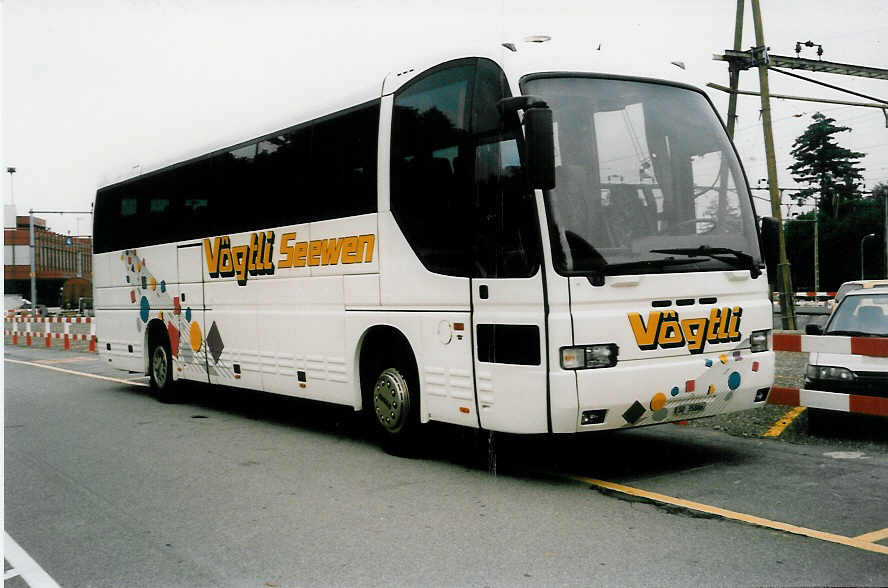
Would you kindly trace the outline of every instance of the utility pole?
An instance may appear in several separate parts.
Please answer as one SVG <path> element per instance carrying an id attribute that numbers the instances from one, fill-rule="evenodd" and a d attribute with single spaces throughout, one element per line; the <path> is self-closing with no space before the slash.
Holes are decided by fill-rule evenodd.
<path id="1" fill-rule="evenodd" d="M 814 262 L 814 288 L 815 292 L 820 292 L 819 255 L 819 209 L 814 211 L 815 216 L 814 219 L 814 250 L 813 254 Z"/>
<path id="2" fill-rule="evenodd" d="M 729 84 L 731 91 L 729 98 L 727 129 L 729 137 L 733 140 L 736 122 L 737 96 L 739 81 L 740 68 L 730 64 L 729 67 Z M 742 33 L 744 13 L 745 0 L 737 0 L 736 16 L 735 23 L 733 50 L 740 52 L 742 44 Z"/>
<path id="3" fill-rule="evenodd" d="M 786 243 L 781 214 L 775 151 L 773 139 L 769 92 L 767 47 L 765 45 L 760 6 L 760 0 L 751 0 L 756 40 L 756 46 L 753 50 L 753 56 L 758 66 L 761 97 L 761 110 L 766 156 L 767 172 L 772 213 L 780 228 L 778 233 L 779 263 L 778 281 L 782 297 L 782 325 L 784 329 L 794 330 L 796 326 L 794 313 L 790 269 L 786 251 Z"/>
<path id="4" fill-rule="evenodd" d="M 32 317 L 36 316 L 36 262 L 35 257 L 36 253 L 34 223 L 34 211 L 32 208 L 29 212 L 29 234 L 30 256 L 30 279 L 31 293 L 30 291 Z"/>
<path id="5" fill-rule="evenodd" d="M 17 172 L 15 167 L 7 167 L 6 170 L 9 174 L 10 180 L 10 204 L 14 204 L 13 178 L 13 174 Z"/>
<path id="6" fill-rule="evenodd" d="M 722 55 L 713 55 L 714 60 L 727 61 L 732 75 L 730 89 L 712 83 L 707 86 L 728 92 L 733 96 L 739 94 L 761 96 L 762 108 L 761 112 L 768 168 L 770 198 L 774 217 L 780 221 L 780 202 L 777 195 L 776 168 L 769 102 L 770 96 L 784 99 L 831 103 L 882 109 L 888 128 L 888 101 L 787 72 L 777 67 L 867 78 L 888 80 L 888 69 L 825 61 L 819 58 L 822 53 L 822 47 L 809 41 L 803 44 L 810 47 L 818 46 L 818 60 L 769 54 L 764 42 L 760 4 L 760 0 L 750 0 L 752 5 L 757 46 L 748 51 L 740 51 L 736 39 L 739 26 L 735 26 L 735 44 L 733 50 L 725 50 Z M 780 74 L 794 77 L 870 100 L 866 103 L 783 95 L 771 95 L 768 86 L 767 69 L 772 69 Z M 782 307 L 788 311 L 783 317 L 783 328 L 791 328 L 796 324 L 792 306 L 792 291 L 782 222 L 779 222 L 780 272 L 778 287 L 784 298 Z M 759 68 L 760 92 L 740 91 L 733 80 L 733 73 L 752 68 Z M 888 193 L 885 197 L 885 241 L 886 277 L 888 277 Z M 729 103 L 728 125 L 730 133 L 736 116 L 734 103 Z M 742 17 L 744 0 L 737 0 L 738 22 Z M 802 49 L 797 42 L 797 53 Z"/>

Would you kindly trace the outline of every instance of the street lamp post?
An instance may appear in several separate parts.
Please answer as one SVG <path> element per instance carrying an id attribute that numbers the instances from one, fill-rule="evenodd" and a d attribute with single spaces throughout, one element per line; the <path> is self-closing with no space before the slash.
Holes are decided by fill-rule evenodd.
<path id="1" fill-rule="evenodd" d="M 7 167 L 6 170 L 10 177 L 10 203 L 14 205 L 13 177 L 13 174 L 17 172 L 15 167 Z"/>
<path id="2" fill-rule="evenodd" d="M 874 232 L 866 235 L 861 239 L 860 246 L 861 268 L 861 280 L 865 279 L 864 260 L 864 243 L 867 238 L 875 237 L 877 236 Z"/>
<path id="3" fill-rule="evenodd" d="M 814 245 L 813 252 L 814 287 L 814 290 L 820 292 L 819 261 L 819 216 L 815 214 L 815 219 L 803 219 L 793 218 L 791 222 L 813 222 L 814 226 L 813 245 Z"/>

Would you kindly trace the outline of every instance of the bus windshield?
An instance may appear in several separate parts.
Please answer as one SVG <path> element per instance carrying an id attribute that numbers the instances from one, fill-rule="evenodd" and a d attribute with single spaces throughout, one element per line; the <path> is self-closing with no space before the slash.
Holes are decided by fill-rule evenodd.
<path id="1" fill-rule="evenodd" d="M 553 257 L 557 271 L 570 275 L 603 275 L 748 269 L 757 277 L 761 259 L 749 193 L 732 146 L 708 101 L 699 92 L 666 84 L 618 79 L 547 74 L 524 80 L 523 93 L 543 97 L 554 112 L 556 187 L 546 194 Z"/>

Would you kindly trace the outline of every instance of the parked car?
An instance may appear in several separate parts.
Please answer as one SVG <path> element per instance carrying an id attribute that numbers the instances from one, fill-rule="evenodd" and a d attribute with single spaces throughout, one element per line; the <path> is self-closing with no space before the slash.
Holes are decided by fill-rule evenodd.
<path id="1" fill-rule="evenodd" d="M 851 394 L 867 396 L 888 397 L 888 357 L 879 357 L 841 353 L 811 352 L 805 370 L 804 389 L 836 393 L 835 397 L 820 394 L 821 408 L 809 408 L 809 423 L 816 428 L 822 425 L 818 422 L 824 418 L 823 410 L 847 404 L 842 396 Z M 888 289 L 862 287 L 845 293 L 824 327 L 812 324 L 806 326 L 806 334 L 863 337 L 888 337 Z"/>
<path id="2" fill-rule="evenodd" d="M 834 309 L 848 293 L 859 289 L 878 288 L 888 288 L 888 279 L 882 279 L 878 280 L 859 280 L 849 281 L 842 284 L 837 291 L 835 297 L 831 303 L 829 308 Z"/>

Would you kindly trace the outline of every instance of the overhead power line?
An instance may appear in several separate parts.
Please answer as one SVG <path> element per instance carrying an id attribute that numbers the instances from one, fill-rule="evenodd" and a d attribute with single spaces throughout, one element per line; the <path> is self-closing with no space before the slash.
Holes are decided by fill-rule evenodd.
<path id="1" fill-rule="evenodd" d="M 870 96 L 844 88 L 824 82 L 782 70 L 772 66 L 769 66 L 769 70 L 793 77 L 812 83 L 864 98 L 869 100 L 873 100 L 882 104 L 888 106 L 888 101 Z"/>

